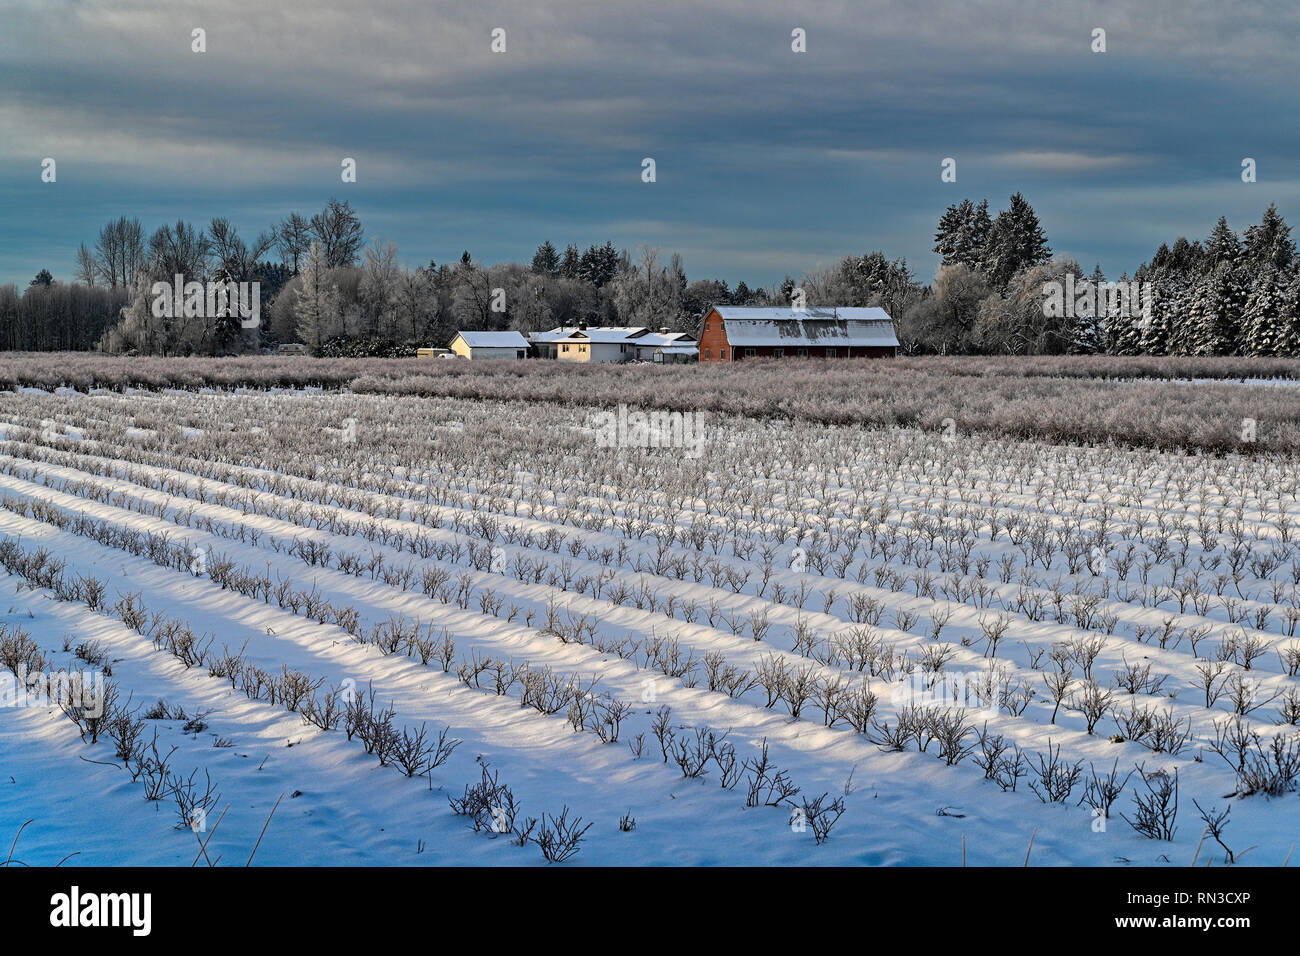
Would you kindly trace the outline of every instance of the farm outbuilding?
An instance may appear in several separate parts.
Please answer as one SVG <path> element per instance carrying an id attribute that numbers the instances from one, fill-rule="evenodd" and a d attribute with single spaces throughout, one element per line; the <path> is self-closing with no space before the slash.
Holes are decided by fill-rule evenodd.
<path id="1" fill-rule="evenodd" d="M 461 357 L 472 359 L 522 359 L 527 357 L 529 352 L 529 343 L 518 331 L 459 331 L 450 344 L 451 351 Z"/>
<path id="2" fill-rule="evenodd" d="M 700 362 L 730 362 L 753 358 L 879 358 L 896 356 L 898 344 L 891 317 L 879 307 L 809 307 L 805 308 L 713 306 L 706 312 L 702 323 L 698 349 Z"/>
<path id="3" fill-rule="evenodd" d="M 663 361 L 659 354 L 675 355 L 678 349 L 685 349 L 693 353 L 697 350 L 696 338 L 685 332 L 672 332 L 664 327 L 655 332 L 642 330 L 633 338 L 637 359 L 641 361 Z"/>
<path id="4" fill-rule="evenodd" d="M 668 345 L 655 348 L 652 354 L 652 361 L 661 364 L 676 364 L 694 362 L 698 360 L 699 355 L 698 346 L 694 344 L 688 345 Z"/>

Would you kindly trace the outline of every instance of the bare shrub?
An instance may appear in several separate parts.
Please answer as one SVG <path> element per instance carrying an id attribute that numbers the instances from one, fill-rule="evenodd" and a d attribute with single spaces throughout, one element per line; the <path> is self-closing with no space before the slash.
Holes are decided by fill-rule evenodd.
<path id="1" fill-rule="evenodd" d="M 1149 839 L 1169 841 L 1173 839 L 1177 828 L 1175 824 L 1178 807 L 1178 772 L 1176 768 L 1171 772 L 1161 769 L 1148 773 L 1140 764 L 1137 769 L 1147 793 L 1134 793 L 1134 816 L 1121 815 L 1136 831 Z"/>
<path id="2" fill-rule="evenodd" d="M 1082 760 L 1071 763 L 1060 758 L 1060 744 L 1053 748 L 1049 738 L 1047 757 L 1040 754 L 1035 755 L 1037 766 L 1031 768 L 1037 779 L 1030 779 L 1029 787 L 1044 803 L 1058 802 L 1063 803 L 1067 801 L 1082 772 Z"/>
<path id="3" fill-rule="evenodd" d="M 794 797 L 800 792 L 800 788 L 794 785 L 787 772 L 776 767 L 770 760 L 768 743 L 765 737 L 762 742 L 757 756 L 745 759 L 743 769 L 748 774 L 746 807 L 769 806 L 780 806 L 787 803 L 792 804 Z"/>
<path id="4" fill-rule="evenodd" d="M 582 817 L 575 816 L 571 822 L 568 818 L 570 810 L 565 804 L 558 817 L 544 813 L 538 834 L 535 840 L 545 859 L 550 863 L 563 862 L 575 855 L 580 849 L 580 843 L 593 824 L 582 825 Z"/>
<path id="5" fill-rule="evenodd" d="M 816 845 L 821 845 L 828 839 L 830 832 L 846 810 L 844 797 L 838 797 L 826 803 L 829 793 L 824 793 L 811 801 L 803 797 L 801 809 L 804 819 L 813 832 Z"/>
<path id="6" fill-rule="evenodd" d="M 211 778 L 209 771 L 204 769 L 204 778 L 201 784 L 197 780 L 197 769 L 187 778 L 183 778 L 179 775 L 169 775 L 167 786 L 176 805 L 178 820 L 174 828 L 179 829 L 193 828 L 197 830 L 203 828 L 208 813 L 213 809 L 220 799 L 220 794 Z"/>
<path id="7" fill-rule="evenodd" d="M 1099 773 L 1093 764 L 1089 764 L 1089 776 L 1085 780 L 1085 786 L 1080 805 L 1086 804 L 1092 808 L 1096 816 L 1105 819 L 1109 819 L 1111 807 L 1122 793 L 1129 779 L 1135 771 L 1131 770 L 1121 777 L 1118 772 L 1118 758 L 1116 758 L 1110 772 L 1103 774 Z"/>
<path id="8" fill-rule="evenodd" d="M 443 764 L 463 741 L 453 738 L 449 739 L 450 727 L 444 727 L 435 742 L 428 734 L 426 724 L 422 723 L 416 732 L 405 726 L 393 744 L 393 760 L 407 777 L 427 774 Z"/>

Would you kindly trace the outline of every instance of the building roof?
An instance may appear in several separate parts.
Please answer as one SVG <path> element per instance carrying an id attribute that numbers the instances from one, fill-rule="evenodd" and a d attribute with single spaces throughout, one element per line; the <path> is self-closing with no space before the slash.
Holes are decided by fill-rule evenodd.
<path id="1" fill-rule="evenodd" d="M 643 327 L 591 327 L 583 329 L 576 326 L 558 327 L 549 331 L 530 334 L 532 342 L 550 344 L 564 342 L 603 343 L 625 343 L 634 339 L 637 335 L 649 331 Z"/>
<path id="2" fill-rule="evenodd" d="M 657 352 L 668 355 L 680 354 L 687 355 L 695 355 L 698 351 L 698 346 L 693 343 L 688 345 L 669 345 L 661 346 L 656 349 Z"/>
<path id="3" fill-rule="evenodd" d="M 582 328 L 571 326 L 556 328 L 550 331 L 533 333 L 529 336 L 532 342 L 542 344 L 569 343 L 632 344 L 639 346 L 666 344 L 683 339 L 694 341 L 694 337 L 684 332 L 659 333 L 644 327 L 594 327 Z"/>
<path id="4" fill-rule="evenodd" d="M 527 349 L 530 343 L 517 331 L 458 331 L 457 335 L 471 348 Z"/>
<path id="5" fill-rule="evenodd" d="M 753 307 L 715 306 L 709 311 L 716 311 L 724 321 L 727 340 L 734 347 L 852 347 L 897 347 L 898 343 L 891 318 L 883 309 L 876 307 L 810 307 L 800 310 L 789 307 Z"/>
<path id="6" fill-rule="evenodd" d="M 717 311 L 725 321 L 746 319 L 755 320 L 824 318 L 836 318 L 848 320 L 878 320 L 891 321 L 890 316 L 881 307 L 854 307 L 808 306 L 800 311 L 790 306 L 778 307 L 746 307 L 726 305 L 713 305 L 709 311 Z"/>
<path id="7" fill-rule="evenodd" d="M 639 347 L 664 346 L 694 346 L 696 339 L 687 332 L 670 332 L 666 333 L 656 332 L 649 332 L 635 339 L 635 344 Z"/>

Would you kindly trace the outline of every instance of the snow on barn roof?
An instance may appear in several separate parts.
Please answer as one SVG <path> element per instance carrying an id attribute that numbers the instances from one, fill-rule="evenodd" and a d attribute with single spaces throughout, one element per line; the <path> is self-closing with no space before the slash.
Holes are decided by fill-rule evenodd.
<path id="1" fill-rule="evenodd" d="M 527 349 L 529 344 L 518 331 L 460 331 L 456 334 L 471 348 L 482 348 Z"/>
<path id="2" fill-rule="evenodd" d="M 800 310 L 789 307 L 750 307 L 716 306 L 709 311 L 716 311 L 724 321 L 727 340 L 733 346 L 776 346 L 780 347 L 825 346 L 898 347 L 891 317 L 879 307 L 810 307 Z"/>

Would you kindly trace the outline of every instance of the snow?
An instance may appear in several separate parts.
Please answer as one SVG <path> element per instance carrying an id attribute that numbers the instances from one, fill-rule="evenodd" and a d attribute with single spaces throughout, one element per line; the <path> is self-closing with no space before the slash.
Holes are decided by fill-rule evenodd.
<path id="1" fill-rule="evenodd" d="M 1052 725 L 1040 698 L 1021 719 L 999 712 L 987 724 L 1033 754 L 1055 745 L 1098 767 L 1178 766 L 1185 808 L 1174 843 L 1144 840 L 1115 815 L 1101 832 L 1086 805 L 1041 803 L 1027 789 L 1002 793 L 969 759 L 951 768 L 931 752 L 888 753 L 841 725 L 827 729 L 816 711 L 795 720 L 781 708 L 763 708 L 761 688 L 735 700 L 585 644 L 564 643 L 539 629 L 556 589 L 503 574 L 472 573 L 520 611 L 513 621 L 332 567 L 311 567 L 271 541 L 315 540 L 340 551 L 383 555 L 391 568 L 415 559 L 383 541 L 327 530 L 324 520 L 361 517 L 340 502 L 303 501 L 312 518 L 230 506 L 257 488 L 257 503 L 282 498 L 267 490 L 282 464 L 274 459 L 235 468 L 236 482 L 197 478 L 174 460 L 129 466 L 116 457 L 106 430 L 142 411 L 131 396 L 47 396 L 34 404 L 36 421 L 49 421 L 52 408 L 86 405 L 76 460 L 41 462 L 38 476 L 23 474 L 7 430 L 32 425 L 15 409 L 0 445 L 0 495 L 48 502 L 62 511 L 161 536 L 319 591 L 359 611 L 365 626 L 399 615 L 449 630 L 458 649 L 595 678 L 612 697 L 634 704 L 619 743 L 605 745 L 565 720 L 521 707 L 517 696 L 468 687 L 440 667 L 359 643 L 343 629 L 111 547 L 8 509 L 0 510 L 0 538 L 51 550 L 71 573 L 109 581 L 109 602 L 134 591 L 148 609 L 179 617 L 268 671 L 301 670 L 332 685 L 372 686 L 405 727 L 449 728 L 462 745 L 426 779 L 381 766 L 341 730 L 321 731 L 280 706 L 246 697 L 202 667 L 188 668 L 116 618 L 0 576 L 0 623 L 30 631 L 56 667 L 81 667 L 63 647 L 66 634 L 108 647 L 114 680 L 146 708 L 159 699 L 206 717 L 207 728 L 187 736 L 180 721 L 148 721 L 179 772 L 207 769 L 219 786 L 225 815 L 208 847 L 224 864 L 243 864 L 277 799 L 281 801 L 255 859 L 256 864 L 545 865 L 537 849 L 472 831 L 447 805 L 488 766 L 510 785 L 529 817 L 569 808 L 594 825 L 572 865 L 881 865 L 947 865 L 978 864 L 1020 865 L 1033 834 L 1032 862 L 1041 865 L 1188 864 L 1201 831 L 1190 800 L 1223 804 L 1233 777 L 1204 744 L 1217 717 L 1194 701 L 1195 662 L 1186 646 L 1167 649 L 1133 640 L 1133 628 L 1225 622 L 1218 608 L 1203 616 L 1109 600 L 1120 622 L 1097 666 L 1106 675 L 1128 661 L 1147 661 L 1182 689 L 1180 696 L 1135 696 L 1191 719 L 1198 742 L 1176 757 L 1109 740 L 1110 722 L 1092 736 L 1068 707 Z M 14 855 L 31 864 L 52 865 L 73 852 L 77 863 L 190 865 L 199 850 L 195 834 L 180 828 L 172 802 L 146 802 L 105 741 L 89 747 L 55 708 L 0 706 L 0 839 L 10 839 L 29 818 Z M 788 826 L 789 808 L 745 807 L 745 784 L 724 790 L 716 772 L 692 781 L 662 760 L 649 728 L 654 708 L 669 704 L 675 727 L 724 730 L 743 759 L 767 740 L 772 758 L 809 795 L 845 796 L 847 811 L 824 846 Z M 713 652 L 750 671 L 773 651 L 798 664 L 788 635 L 803 622 L 826 634 L 845 626 L 846 611 L 768 603 L 772 632 L 763 642 L 700 618 L 693 622 L 570 590 L 559 595 L 566 612 L 592 615 L 606 635 L 645 638 L 670 631 L 701 656 Z M 165 448 L 169 429 L 198 443 L 239 421 L 257 441 L 271 441 L 280 424 L 271 415 L 254 425 L 250 396 L 180 394 L 164 397 L 204 426 L 125 427 L 121 436 Z M 1295 795 L 1233 799 L 1230 835 L 1238 847 L 1258 846 L 1244 862 L 1278 865 L 1296 840 Z M 667 593 L 738 619 L 754 608 L 755 578 L 740 592 L 703 581 L 671 580 L 565 552 L 575 575 L 613 574 L 629 586 L 650 577 Z M 932 599 L 795 571 L 783 559 L 770 580 L 790 590 L 810 580 L 881 600 L 890 612 L 876 629 L 897 647 L 916 654 L 928 641 L 895 626 L 894 611 L 931 612 Z M 444 400 L 398 422 L 421 435 L 438 428 L 469 442 L 510 420 L 497 408 Z M 1042 687 L 1028 654 L 1078 630 L 1014 615 L 998 659 Z M 987 664 L 978 640 L 990 610 L 945 599 L 952 616 L 942 639 L 954 646 L 953 670 L 975 671 Z M 275 395 L 270 407 L 291 414 L 322 414 L 335 422 L 383 407 L 383 398 Z M 616 525 L 634 506 L 612 495 L 613 524 L 581 535 L 599 547 L 625 542 L 647 561 L 656 555 L 653 538 L 625 538 Z M 734 422 L 731 445 L 742 452 L 757 435 L 771 444 L 808 441 L 794 428 Z M 376 526 L 450 544 L 467 538 L 446 525 L 430 530 L 403 514 L 376 518 Z M 496 514 L 537 535 L 566 526 L 526 504 Z M 1005 506 L 1061 524 L 1061 515 L 1038 512 L 1035 494 L 1009 484 L 999 490 Z M 1255 670 L 1268 687 L 1293 686 L 1270 655 Z M 980 583 L 1010 603 L 1021 587 L 989 574 Z M 450 501 L 435 508 L 448 521 L 478 514 L 468 503 Z M 1044 453 L 1093 469 L 1090 453 L 1044 447 Z M 424 468 L 390 464 L 384 475 L 429 481 Z M 715 560 L 740 572 L 754 567 L 722 549 Z M 1257 510 L 1244 516 L 1261 540 L 1271 533 Z M 88 479 L 119 497 L 91 498 L 79 484 Z M 555 412 L 579 436 L 583 412 Z M 891 715 L 898 700 L 881 681 L 882 710 Z M 641 732 L 648 753 L 636 759 L 627 745 Z M 536 555 L 538 549 L 506 544 L 507 556 Z M 637 819 L 631 833 L 617 827 L 625 812 Z M 240 526 L 260 533 L 258 541 L 233 536 Z M 1143 507 L 1160 514 L 1154 489 Z"/>

